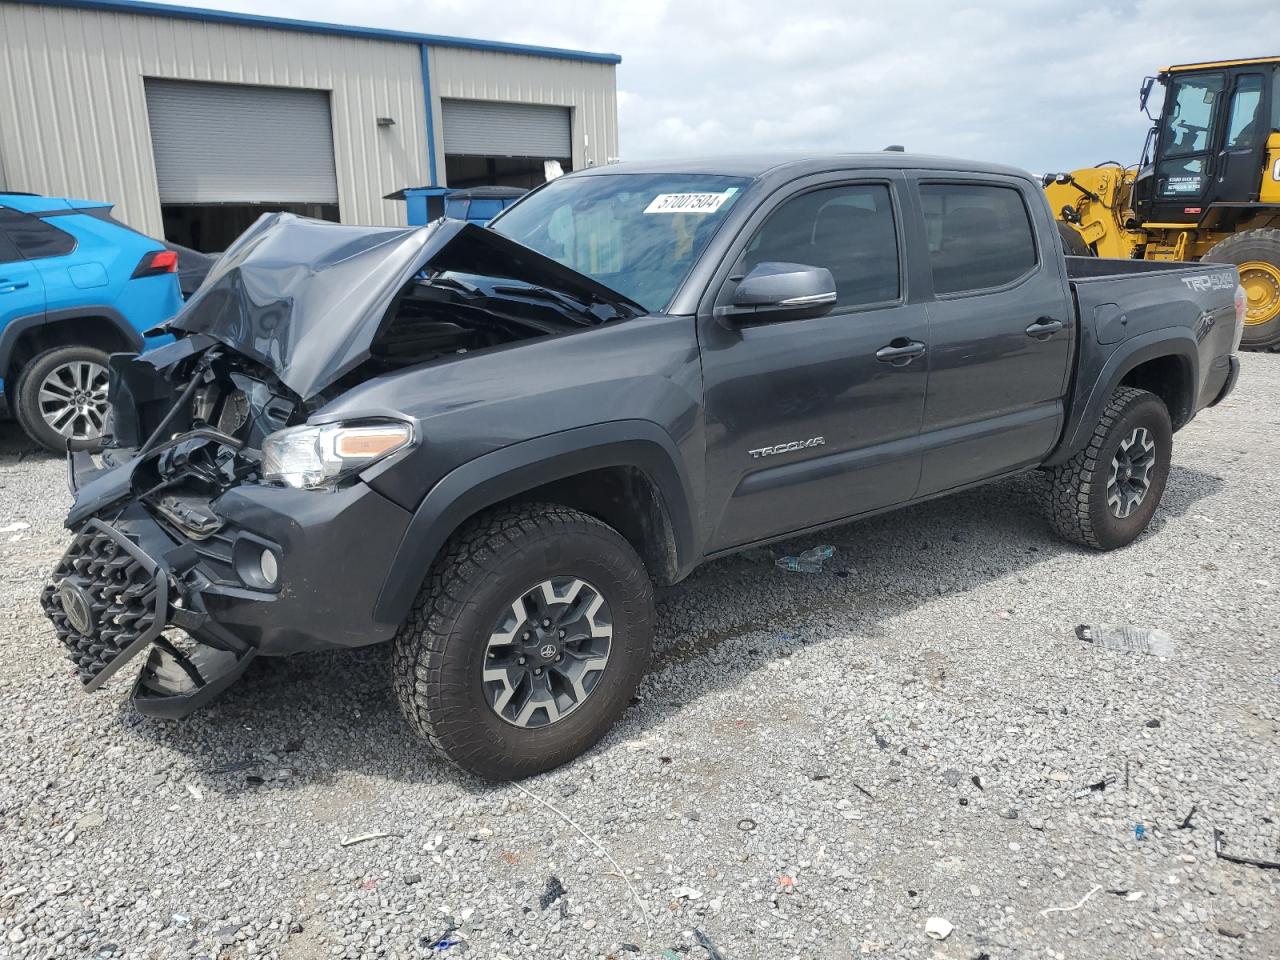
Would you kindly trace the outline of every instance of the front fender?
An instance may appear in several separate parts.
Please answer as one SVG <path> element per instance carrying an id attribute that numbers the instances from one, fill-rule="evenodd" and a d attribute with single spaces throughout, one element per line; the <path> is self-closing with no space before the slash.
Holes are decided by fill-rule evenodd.
<path id="1" fill-rule="evenodd" d="M 375 607 L 374 616 L 379 623 L 398 624 L 405 618 L 430 566 L 447 539 L 466 520 L 481 510 L 548 483 L 606 467 L 634 467 L 646 475 L 659 491 L 674 540 L 676 569 L 685 573 L 696 561 L 693 498 L 677 447 L 669 435 L 653 421 L 624 420 L 581 427 L 517 443 L 465 463 L 444 476 L 428 493 L 412 516 Z"/>

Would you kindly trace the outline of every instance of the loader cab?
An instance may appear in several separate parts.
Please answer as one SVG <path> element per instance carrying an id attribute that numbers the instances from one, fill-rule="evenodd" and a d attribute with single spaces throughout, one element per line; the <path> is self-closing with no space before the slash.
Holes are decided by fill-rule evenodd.
<path id="1" fill-rule="evenodd" d="M 1233 223 L 1266 197 L 1262 195 L 1274 173 L 1269 164 L 1269 148 L 1280 156 L 1280 57 L 1168 67 L 1142 86 L 1142 108 L 1159 107 L 1134 187 L 1133 206 L 1138 220 L 1144 224 L 1199 224 L 1211 206 L 1220 206 L 1218 219 Z"/>

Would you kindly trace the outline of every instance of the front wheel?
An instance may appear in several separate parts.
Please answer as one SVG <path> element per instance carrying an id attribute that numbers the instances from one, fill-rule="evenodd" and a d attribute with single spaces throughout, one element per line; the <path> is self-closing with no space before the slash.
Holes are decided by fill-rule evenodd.
<path id="1" fill-rule="evenodd" d="M 587 514 L 552 504 L 522 504 L 493 510 L 468 522 L 445 546 L 393 642 L 393 687 L 411 728 L 454 764 L 487 779 L 516 779 L 542 772 L 573 759 L 597 742 L 625 711 L 648 663 L 653 631 L 653 590 L 638 554 L 619 533 Z"/>
<path id="2" fill-rule="evenodd" d="M 1171 464 L 1172 428 L 1168 411 L 1162 399 L 1147 391 L 1122 386 L 1115 391 L 1102 414 L 1086 447 L 1065 463 L 1045 470 L 1042 493 L 1049 521 L 1057 533 L 1068 540 L 1100 550 L 1109 550 L 1128 545 L 1145 530 L 1162 497 Z"/>

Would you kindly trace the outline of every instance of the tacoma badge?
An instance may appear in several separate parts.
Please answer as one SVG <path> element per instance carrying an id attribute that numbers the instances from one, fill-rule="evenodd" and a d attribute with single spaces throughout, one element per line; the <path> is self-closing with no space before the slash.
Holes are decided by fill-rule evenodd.
<path id="1" fill-rule="evenodd" d="M 796 441 L 749 450 L 750 456 L 754 459 L 785 453 L 793 452 L 824 445 L 825 441 L 824 437 L 818 436 L 802 441 Z"/>

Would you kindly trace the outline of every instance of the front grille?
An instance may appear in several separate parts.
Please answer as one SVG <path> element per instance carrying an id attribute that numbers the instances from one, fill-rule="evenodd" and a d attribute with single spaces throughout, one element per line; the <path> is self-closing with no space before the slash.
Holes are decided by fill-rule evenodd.
<path id="1" fill-rule="evenodd" d="M 155 639 L 164 627 L 167 610 L 167 579 L 152 560 L 123 534 L 96 520 L 91 520 L 76 537 L 54 571 L 41 596 L 42 606 L 87 688 L 94 689 L 134 655 Z"/>

